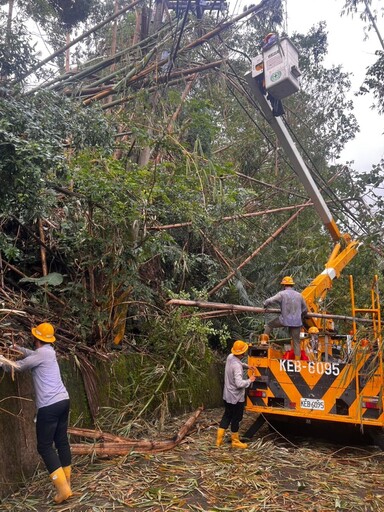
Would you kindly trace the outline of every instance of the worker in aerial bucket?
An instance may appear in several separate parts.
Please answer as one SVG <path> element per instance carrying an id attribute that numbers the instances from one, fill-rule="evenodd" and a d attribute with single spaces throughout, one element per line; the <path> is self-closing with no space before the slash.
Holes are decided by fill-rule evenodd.
<path id="1" fill-rule="evenodd" d="M 293 341 L 293 346 L 296 360 L 301 360 L 300 332 L 302 325 L 302 319 L 307 313 L 307 306 L 302 295 L 293 288 L 295 284 L 291 276 L 285 276 L 280 283 L 285 289 L 264 301 L 264 307 L 267 308 L 273 303 L 279 304 L 281 311 L 280 316 L 273 319 L 265 325 L 264 332 L 260 337 L 261 343 L 268 343 L 270 332 L 275 328 L 284 327 L 288 327 L 289 333 Z"/>
<path id="2" fill-rule="evenodd" d="M 25 357 L 17 362 L 16 371 L 22 371 L 31 370 L 35 393 L 35 399 L 37 411 L 36 422 L 37 451 L 42 458 L 57 492 L 53 499 L 57 503 L 61 503 L 73 495 L 70 486 L 71 466 L 71 451 L 67 431 L 70 402 L 68 393 L 62 381 L 55 351 L 52 345 L 55 341 L 54 328 L 50 323 L 43 323 L 32 328 L 34 351 L 14 344 L 16 349 L 23 353 Z M 3 365 L 5 370 L 9 369 Z"/>
<path id="3" fill-rule="evenodd" d="M 247 364 L 240 361 L 245 355 L 248 349 L 248 344 L 241 340 L 235 341 L 226 361 L 223 397 L 225 409 L 224 413 L 220 422 L 217 434 L 216 446 L 220 448 L 224 439 L 226 429 L 231 425 L 231 440 L 233 448 L 239 448 L 243 449 L 247 448 L 247 444 L 240 441 L 239 436 L 239 427 L 243 416 L 245 405 L 245 388 L 249 387 L 251 383 L 255 381 L 255 376 L 251 376 L 244 380 L 243 373 L 244 368 L 249 368 Z"/>

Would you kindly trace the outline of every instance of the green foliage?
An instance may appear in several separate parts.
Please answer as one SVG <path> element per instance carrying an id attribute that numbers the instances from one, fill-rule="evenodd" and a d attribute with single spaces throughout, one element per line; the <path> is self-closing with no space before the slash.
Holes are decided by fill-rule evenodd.
<path id="1" fill-rule="evenodd" d="M 361 94 L 366 94 L 372 92 L 377 104 L 379 113 L 384 115 L 384 94 L 383 90 L 384 72 L 384 51 L 377 51 L 376 54 L 378 57 L 377 61 L 371 66 L 367 69 L 366 76 L 362 85 L 359 92 Z"/>
<path id="2" fill-rule="evenodd" d="M 299 137 L 306 147 L 306 151 L 312 156 L 319 154 L 319 148 L 323 159 L 338 158 L 346 143 L 354 138 L 358 130 L 358 125 L 353 112 L 353 102 L 347 99 L 347 94 L 351 88 L 351 83 L 348 74 L 343 72 L 341 66 L 334 66 L 329 69 L 324 67 L 322 63 L 327 51 L 327 43 L 326 27 L 323 22 L 312 28 L 307 35 L 294 34 L 293 40 L 300 53 L 300 68 L 303 74 L 301 78 L 301 92 L 290 102 L 290 106 L 298 120 L 303 118 L 307 120 L 305 124 L 305 129 L 311 140 L 300 131 Z"/>
<path id="3" fill-rule="evenodd" d="M 167 85 L 153 93 L 150 76 L 139 93 L 136 82 L 120 92 L 132 100 L 116 109 L 84 108 L 77 99 L 46 93 L 0 98 L 0 179 L 4 186 L 0 204 L 4 217 L 4 234 L 0 240 L 2 255 L 19 263 L 30 278 L 20 285 L 41 284 L 39 273 L 40 257 L 38 244 L 18 239 L 17 226 L 11 221 L 13 215 L 35 234 L 35 218 L 45 219 L 50 274 L 55 272 L 66 277 L 54 290 L 66 304 L 66 313 L 76 320 L 76 329 L 87 341 L 105 343 L 111 339 L 114 320 L 120 305 L 127 306 L 126 319 L 128 339 L 138 331 L 154 352 L 165 358 L 183 342 L 182 357 L 175 362 L 176 374 L 184 361 L 205 353 L 207 339 L 221 340 L 235 332 L 240 338 L 262 328 L 262 320 L 249 317 L 216 320 L 214 325 L 175 315 L 154 314 L 172 294 L 178 294 L 257 306 L 278 289 L 281 275 L 292 274 L 301 290 L 322 270 L 332 247 L 328 236 L 313 210 L 308 207 L 280 233 L 295 210 L 286 210 L 308 199 L 264 119 L 242 91 L 244 72 L 249 70 L 249 58 L 259 53 L 262 39 L 269 31 L 281 32 L 282 1 L 266 2 L 262 14 L 251 17 L 244 30 L 229 31 L 198 50 L 178 56 L 180 67 L 189 67 L 204 56 L 204 60 L 225 58 L 227 68 L 201 75 L 188 96 L 183 98 L 184 85 Z M 379 183 L 380 168 L 358 181 L 353 174 L 327 162 L 336 157 L 358 130 L 350 102 L 345 98 L 350 86 L 349 78 L 338 66 L 328 69 L 323 65 L 327 50 L 326 27 L 321 23 L 306 34 L 296 34 L 293 39 L 301 54 L 302 92 L 284 101 L 287 121 L 301 151 L 325 189 L 330 181 L 337 196 L 356 197 L 351 208 L 368 232 L 378 231 L 358 199 L 369 182 L 373 188 Z M 89 13 L 90 1 L 72 3 L 40 0 L 21 4 L 25 11 L 45 26 L 57 46 L 61 42 L 63 23 L 68 27 L 78 19 L 65 9 L 78 7 L 91 24 L 112 13 L 113 2 L 97 2 Z M 85 54 L 89 59 L 84 68 L 110 55 L 111 24 L 82 46 L 76 56 L 80 64 Z M 126 47 L 134 29 L 134 15 L 118 20 L 117 49 Z M 147 46 L 128 53 L 113 66 L 134 66 L 153 45 L 153 40 Z M 335 201 L 334 210 L 348 232 L 349 214 Z M 96 77 L 90 76 L 73 93 L 83 92 Z M 183 33 L 181 44 L 195 36 L 192 27 Z M 214 18 L 206 16 L 204 28 L 216 25 Z M 356 274 L 369 269 L 356 264 Z M 336 301 L 344 293 L 335 286 Z M 149 160 L 140 158 L 144 149 L 150 156 Z M 20 73 L 28 67 L 24 58 Z M 209 293 L 219 283 L 215 296 Z M 121 134 L 114 138 L 115 125 Z M 342 299 L 339 310 L 347 307 Z M 69 79 L 62 90 L 68 91 Z M 275 209 L 275 214 L 261 212 Z M 127 74 L 126 67 L 118 80 Z"/>
<path id="4" fill-rule="evenodd" d="M 3 114 L 0 120 L 0 180 L 4 185 L 0 201 L 0 206 L 3 213 L 11 213 L 28 218 L 36 217 L 56 201 L 50 185 L 66 178 L 67 168 L 65 152 L 65 146 L 77 151 L 89 145 L 108 147 L 111 141 L 111 132 L 106 119 L 93 109 L 85 111 L 76 104 L 59 96 L 44 92 L 38 94 L 17 99 L 10 97 L 0 98 L 0 108 Z"/>
<path id="5" fill-rule="evenodd" d="M 50 273 L 45 276 L 38 278 L 24 278 L 20 279 L 19 283 L 33 283 L 39 286 L 43 286 L 47 285 L 54 286 L 58 286 L 63 283 L 63 278 L 62 274 L 55 272 L 51 272 L 53 273 Z"/>
<path id="6" fill-rule="evenodd" d="M 196 99 L 191 99 L 186 105 L 181 118 L 187 120 L 187 125 L 185 129 L 185 141 L 187 146 L 191 151 L 195 149 L 197 141 L 202 154 L 209 157 L 211 150 L 211 145 L 216 133 L 219 131 L 217 125 L 214 121 L 212 113 L 212 105 L 207 101 Z"/>
<path id="7" fill-rule="evenodd" d="M 29 69 L 38 62 L 35 47 L 31 41 L 29 32 L 26 26 L 27 19 L 20 14 L 12 20 L 11 31 L 7 24 L 7 15 L 0 9 L 0 86 L 5 87 L 10 80 L 19 80 L 25 73 Z"/>
<path id="8" fill-rule="evenodd" d="M 82 22 L 86 20 L 89 15 L 95 1 L 93 0 L 48 0 L 49 4 L 53 7 L 60 22 L 68 29 L 73 27 Z"/>

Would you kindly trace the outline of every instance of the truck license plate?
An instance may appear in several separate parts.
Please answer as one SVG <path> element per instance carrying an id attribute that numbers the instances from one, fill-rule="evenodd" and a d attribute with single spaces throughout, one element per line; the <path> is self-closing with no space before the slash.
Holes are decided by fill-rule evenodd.
<path id="1" fill-rule="evenodd" d="M 303 409 L 317 410 L 321 410 L 323 411 L 325 409 L 325 405 L 324 400 L 307 398 L 301 398 L 300 403 L 300 407 Z"/>

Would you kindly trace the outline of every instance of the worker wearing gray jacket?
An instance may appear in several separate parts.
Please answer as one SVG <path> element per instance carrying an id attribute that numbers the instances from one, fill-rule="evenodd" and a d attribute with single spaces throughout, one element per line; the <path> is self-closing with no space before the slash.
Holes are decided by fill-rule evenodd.
<path id="1" fill-rule="evenodd" d="M 71 466 L 71 452 L 67 432 L 70 400 L 68 393 L 62 381 L 55 351 L 52 345 L 56 340 L 53 326 L 49 323 L 43 323 L 31 329 L 34 339 L 34 350 L 15 345 L 18 350 L 23 353 L 25 357 L 17 362 L 16 371 L 31 371 L 34 387 L 37 412 L 36 423 L 37 449 L 45 464 L 57 491 L 54 501 L 60 503 L 72 496 L 70 484 Z"/>
<path id="2" fill-rule="evenodd" d="M 238 432 L 240 423 L 243 417 L 245 402 L 245 390 L 255 380 L 255 376 L 251 376 L 247 379 L 243 379 L 243 372 L 244 368 L 248 368 L 248 364 L 242 363 L 241 359 L 248 350 L 248 344 L 241 340 L 235 341 L 231 350 L 231 354 L 227 358 L 225 368 L 225 377 L 223 395 L 225 410 L 218 428 L 216 446 L 219 447 L 223 442 L 226 429 L 231 425 L 231 439 L 233 448 L 247 448 L 247 444 L 240 441 Z"/>
<path id="3" fill-rule="evenodd" d="M 303 297 L 300 293 L 293 289 L 294 282 L 291 276 L 285 276 L 280 283 L 284 286 L 284 289 L 268 299 L 263 303 L 266 309 L 270 304 L 275 303 L 280 304 L 281 311 L 280 316 L 272 320 L 264 326 L 264 333 L 260 338 L 262 342 L 268 341 L 272 329 L 280 327 L 288 327 L 289 333 L 293 341 L 295 357 L 298 361 L 301 357 L 300 336 L 300 332 L 302 325 L 302 317 L 306 315 L 307 311 L 307 306 Z"/>

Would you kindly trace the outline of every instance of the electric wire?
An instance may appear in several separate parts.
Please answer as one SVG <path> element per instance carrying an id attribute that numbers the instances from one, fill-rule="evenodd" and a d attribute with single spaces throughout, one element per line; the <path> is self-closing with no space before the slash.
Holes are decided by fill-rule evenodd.
<path id="1" fill-rule="evenodd" d="M 287 119 L 283 116 L 284 122 L 288 129 L 303 152 L 307 160 L 311 163 L 312 169 L 309 169 L 322 192 L 332 199 L 334 204 L 338 204 L 341 211 L 349 218 L 367 235 L 369 234 L 358 218 L 348 209 L 329 186 L 324 178 L 321 174 L 303 146 L 287 121 Z M 244 86 L 242 80 L 230 62 L 227 63 L 236 78 L 241 85 L 242 92 L 244 93 L 248 100 L 259 112 L 264 118 L 264 116 L 254 99 L 249 94 L 247 90 Z M 276 149 L 276 145 L 272 142 L 266 134 L 256 122 L 249 113 L 233 91 L 229 88 L 231 93 L 242 109 L 257 128 L 271 145 Z M 354 235 L 359 236 L 359 234 L 355 229 L 348 225 L 348 230 L 351 231 Z M 223 57 L 217 48 L 213 47 L 212 48 L 215 52 L 223 58 Z M 294 172 L 292 165 L 284 157 L 284 160 Z M 345 223 L 346 222 L 334 213 L 335 217 L 341 222 Z M 219 39 L 225 44 L 222 40 L 219 35 Z M 234 50 L 230 46 L 229 49 Z M 337 211 L 334 207 L 333 211 Z M 319 180 L 322 184 L 320 185 Z"/>
<path id="2" fill-rule="evenodd" d="M 284 122 L 305 155 L 307 160 L 311 163 L 312 169 L 309 169 L 321 191 L 331 198 L 333 203 L 339 205 L 339 210 L 347 217 L 367 235 L 369 234 L 366 228 L 351 210 L 338 198 L 335 192 L 331 189 L 322 175 L 293 131 L 286 118 L 283 117 Z M 236 71 L 229 61 L 228 64 L 237 80 L 241 84 L 242 90 L 245 94 L 248 100 L 258 111 L 264 117 L 260 109 L 254 99 L 249 95 L 247 90 L 243 85 L 243 80 L 238 75 Z M 249 114 L 236 96 L 236 95 L 232 89 L 231 92 L 249 119 L 251 119 L 257 128 L 265 137 L 265 133 Z M 219 34 L 218 37 L 225 46 L 233 52 L 242 53 L 233 48 L 223 41 Z M 359 236 L 359 234 L 355 229 L 348 225 L 348 230 Z M 335 217 L 341 222 L 345 224 L 345 220 L 339 217 L 334 213 Z M 212 47 L 218 54 L 222 57 L 217 48 Z M 268 137 L 265 138 L 275 147 Z M 284 160 L 292 168 L 289 162 L 285 158 Z M 338 209 L 333 208 L 334 212 Z"/>
<path id="3" fill-rule="evenodd" d="M 315 179 L 319 184 L 319 180 L 323 185 L 321 187 L 325 194 L 327 195 L 339 204 L 340 210 L 355 223 L 361 230 L 367 234 L 365 227 L 361 224 L 360 220 L 350 211 L 338 197 L 336 194 L 329 186 L 319 170 L 314 163 L 312 159 L 305 149 L 296 135 L 292 127 L 284 116 L 284 122 L 287 128 L 305 156 L 307 160 L 311 163 L 311 168 L 308 168 Z M 352 228 L 348 226 L 349 230 L 358 236 L 358 233 Z"/>

